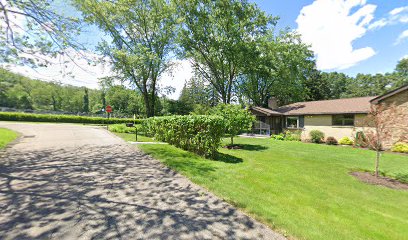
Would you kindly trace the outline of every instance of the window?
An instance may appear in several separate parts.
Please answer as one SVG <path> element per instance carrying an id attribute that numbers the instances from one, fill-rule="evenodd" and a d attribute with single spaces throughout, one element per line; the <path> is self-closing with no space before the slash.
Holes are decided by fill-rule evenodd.
<path id="1" fill-rule="evenodd" d="M 337 126 L 354 126 L 354 115 L 352 114 L 346 114 L 342 115 L 333 115 L 332 118 L 332 125 Z"/>
<path id="2" fill-rule="evenodd" d="M 286 127 L 289 128 L 299 128 L 299 117 L 287 117 L 286 120 Z"/>

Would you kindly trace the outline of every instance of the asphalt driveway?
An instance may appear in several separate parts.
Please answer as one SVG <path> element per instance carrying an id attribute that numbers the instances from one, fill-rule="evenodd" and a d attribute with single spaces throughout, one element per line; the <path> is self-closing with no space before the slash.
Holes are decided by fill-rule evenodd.
<path id="1" fill-rule="evenodd" d="M 103 129 L 97 127 L 63 124 L 29 124 L 0 122 L 0 127 L 6 127 L 18 131 L 23 134 L 22 138 L 10 148 L 0 154 L 0 239 L 283 239 L 283 237 L 238 211 L 231 206 L 165 167 L 156 160 L 152 159 Z"/>

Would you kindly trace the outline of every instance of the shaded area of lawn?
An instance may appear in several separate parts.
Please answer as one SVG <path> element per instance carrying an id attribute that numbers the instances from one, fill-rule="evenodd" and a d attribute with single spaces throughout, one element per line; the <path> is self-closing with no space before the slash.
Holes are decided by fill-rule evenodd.
<path id="1" fill-rule="evenodd" d="M 0 128 L 0 149 L 2 149 L 8 145 L 6 144 L 8 144 L 14 140 L 18 137 L 18 134 L 15 132 L 8 129 Z"/>
<path id="2" fill-rule="evenodd" d="M 353 169 L 373 170 L 374 166 L 375 152 L 347 147 L 329 146 L 295 142 L 273 141 L 269 139 L 251 139 L 237 138 L 236 143 L 245 146 L 257 146 L 236 150 L 220 149 L 221 153 L 243 160 L 238 162 L 208 160 L 167 145 L 142 145 L 138 147 L 186 176 L 260 220 L 296 238 L 305 239 L 404 239 L 408 234 L 408 191 L 397 190 L 361 183 L 348 173 Z M 408 173 L 408 156 L 384 154 L 380 166 L 382 171 L 391 176 Z"/>

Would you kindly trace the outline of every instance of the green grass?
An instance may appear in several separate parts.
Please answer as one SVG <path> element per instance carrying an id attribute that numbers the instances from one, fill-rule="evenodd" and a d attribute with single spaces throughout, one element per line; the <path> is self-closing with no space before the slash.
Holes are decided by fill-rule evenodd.
<path id="1" fill-rule="evenodd" d="M 7 129 L 1 128 L 0 129 L 0 149 L 2 149 L 6 147 L 7 145 L 8 144 L 14 140 L 18 137 L 18 134 L 15 132 Z"/>
<path id="2" fill-rule="evenodd" d="M 142 145 L 138 147 L 207 189 L 272 227 L 294 238 L 305 239 L 406 239 L 408 235 L 408 191 L 390 189 L 385 187 L 369 185 L 358 181 L 348 173 L 354 169 L 373 170 L 376 152 L 348 147 L 330 146 L 297 142 L 275 141 L 268 139 L 251 139 L 237 138 L 236 142 L 245 148 L 241 150 L 233 150 L 221 149 L 222 156 L 218 161 L 207 160 L 169 145 Z M 390 176 L 394 176 L 408 174 L 408 156 L 385 153 L 381 161 L 381 170 Z"/>

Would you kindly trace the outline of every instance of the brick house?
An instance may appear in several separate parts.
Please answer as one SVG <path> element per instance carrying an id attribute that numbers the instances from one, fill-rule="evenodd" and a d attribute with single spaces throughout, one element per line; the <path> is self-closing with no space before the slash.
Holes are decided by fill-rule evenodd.
<path id="1" fill-rule="evenodd" d="M 390 126 L 394 128 L 393 138 L 389 142 L 395 142 L 402 138 L 408 129 L 408 85 L 407 85 L 382 95 L 374 97 L 362 97 L 304 102 L 300 102 L 278 107 L 276 99 L 272 98 L 268 101 L 268 108 L 258 107 L 252 107 L 250 110 L 256 117 L 258 121 L 254 128 L 255 133 L 268 134 L 278 134 L 287 130 L 298 130 L 302 132 L 302 139 L 308 139 L 310 130 L 319 130 L 325 133 L 325 137 L 332 136 L 338 139 L 345 137 L 349 137 L 354 138 L 356 132 L 363 130 L 365 119 L 370 110 L 372 104 L 384 104 L 388 106 L 395 104 L 399 110 L 402 119 L 402 123 L 395 127 L 390 121 Z"/>

